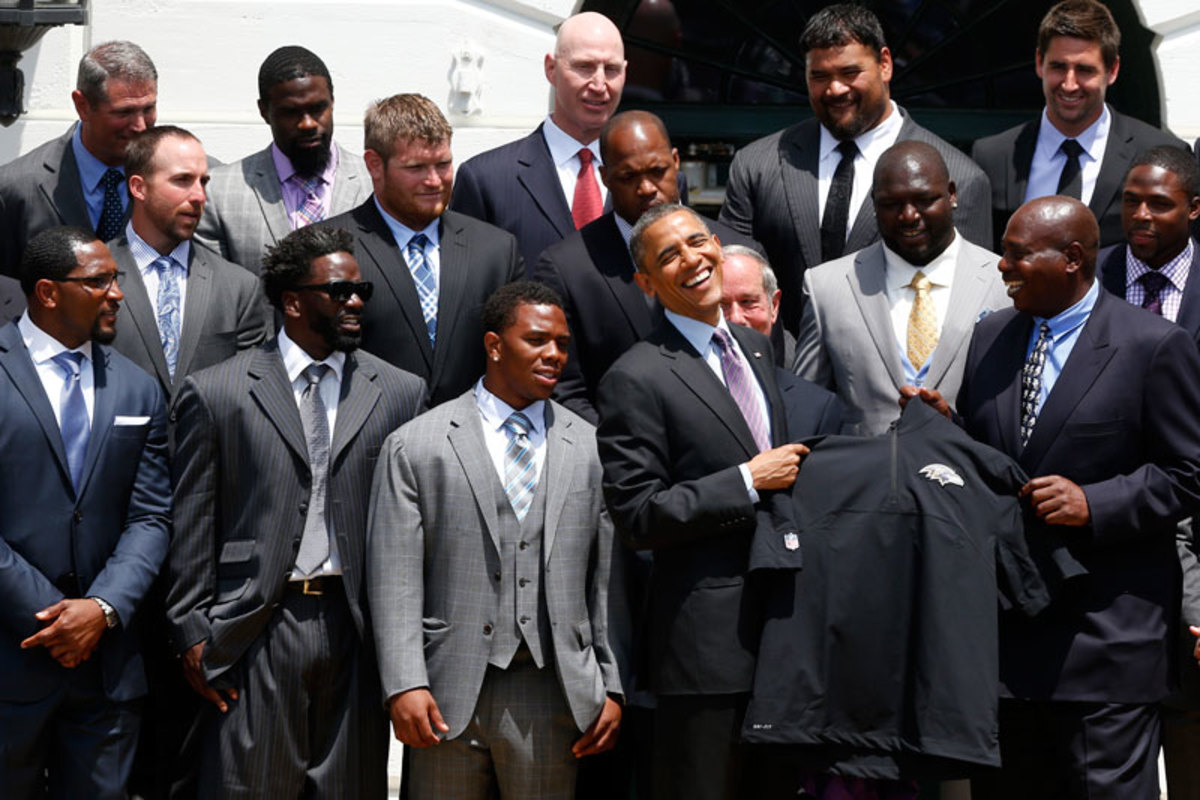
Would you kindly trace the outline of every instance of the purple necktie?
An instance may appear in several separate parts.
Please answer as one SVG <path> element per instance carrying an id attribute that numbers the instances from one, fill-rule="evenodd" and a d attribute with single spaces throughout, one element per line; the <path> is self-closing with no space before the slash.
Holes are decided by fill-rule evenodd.
<path id="1" fill-rule="evenodd" d="M 1142 274 L 1137 279 L 1143 286 L 1145 294 L 1141 307 L 1162 316 L 1162 298 L 1161 293 L 1169 282 L 1168 278 L 1158 271 L 1151 271 Z"/>
<path id="2" fill-rule="evenodd" d="M 720 328 L 714 330 L 713 341 L 719 352 L 720 361 L 727 388 L 742 413 L 760 452 L 771 448 L 769 428 L 754 394 L 750 381 L 754 380 L 741 359 L 728 332 Z"/>

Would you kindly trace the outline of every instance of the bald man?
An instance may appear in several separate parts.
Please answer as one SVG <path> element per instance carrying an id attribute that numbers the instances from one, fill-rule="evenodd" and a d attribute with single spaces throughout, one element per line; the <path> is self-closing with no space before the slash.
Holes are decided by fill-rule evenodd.
<path id="1" fill-rule="evenodd" d="M 543 123 L 527 137 L 478 155 L 459 166 L 450 208 L 505 229 L 517 237 L 525 263 L 531 266 L 544 249 L 602 215 L 608 193 L 601 184 L 598 171 L 602 160 L 598 142 L 599 132 L 617 108 L 624 87 L 626 64 L 621 33 L 607 17 L 594 12 L 586 12 L 570 17 L 560 25 L 553 52 L 545 55 L 544 72 L 554 94 L 553 110 Z"/>
<path id="2" fill-rule="evenodd" d="M 994 313 L 976 326 L 956 407 L 971 435 L 1017 459 L 1032 480 L 1020 491 L 1027 503 L 1027 534 L 1032 541 L 1061 540 L 1086 573 L 1064 580 L 1051 607 L 1032 619 L 1004 610 L 1000 623 L 1000 740 L 1003 769 L 972 784 L 975 800 L 1021 797 L 1027 800 L 1157 798 L 1158 702 L 1168 694 L 1179 597 L 1179 566 L 1175 550 L 1175 522 L 1195 511 L 1200 489 L 1200 359 L 1187 331 L 1105 292 L 1095 278 L 1099 226 L 1089 209 L 1077 200 L 1054 195 L 1027 203 L 1014 214 L 1005 230 L 1000 270 L 1015 308 Z M 947 412 L 944 399 L 927 390 L 924 399 Z"/>
<path id="3" fill-rule="evenodd" d="M 897 399 L 901 385 L 921 386 L 939 391 L 953 403 L 961 378 L 971 329 L 980 317 L 1010 304 L 995 266 L 996 255 L 964 239 L 955 227 L 956 187 L 938 150 L 923 141 L 903 141 L 886 150 L 876 163 L 871 198 L 881 239 L 855 253 L 805 271 L 803 283 L 806 298 L 796 350 L 795 370 L 799 375 L 836 392 L 848 408 L 842 432 L 855 435 L 878 435 L 900 414 Z"/>

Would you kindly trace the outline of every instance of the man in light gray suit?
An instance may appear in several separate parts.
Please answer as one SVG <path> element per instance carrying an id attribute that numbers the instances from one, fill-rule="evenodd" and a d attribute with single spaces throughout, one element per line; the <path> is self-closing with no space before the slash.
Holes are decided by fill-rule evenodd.
<path id="1" fill-rule="evenodd" d="M 130 323 L 120 327 L 113 347 L 157 378 L 169 400 L 186 375 L 215 364 L 267 339 L 269 324 L 259 284 L 255 277 L 192 239 L 205 204 L 205 187 L 209 175 L 204 147 L 191 133 L 173 126 L 160 126 L 140 134 L 127 150 L 126 164 L 131 200 L 131 218 L 122 235 L 108 245 L 123 275 L 120 283 L 126 299 L 124 312 Z"/>
<path id="2" fill-rule="evenodd" d="M 18 264 L 27 242 L 40 231 L 60 225 L 71 225 L 94 231 L 102 242 L 118 235 L 126 218 L 128 198 L 122 164 L 129 141 L 139 132 L 153 126 L 156 120 L 157 74 L 152 61 L 142 49 L 129 41 L 112 41 L 95 46 L 81 59 L 72 100 L 80 121 L 63 134 L 0 168 L 0 274 L 18 277 Z"/>
<path id="3" fill-rule="evenodd" d="M 208 705 L 199 790 L 201 797 L 259 797 L 378 798 L 386 794 L 386 728 L 363 589 L 365 537 L 371 471 L 385 437 L 424 407 L 424 383 L 356 348 L 361 335 L 360 313 L 373 288 L 362 280 L 346 231 L 307 227 L 285 237 L 264 262 L 264 290 L 285 321 L 277 338 L 186 379 L 177 398 L 177 446 L 174 469 L 176 535 L 168 556 L 168 617 L 187 680 Z"/>
<path id="4" fill-rule="evenodd" d="M 412 799 L 439 798 L 573 798 L 577 759 L 614 745 L 623 701 L 620 667 L 624 665 L 629 625 L 618 548 L 600 489 L 601 472 L 592 425 L 549 399 L 567 356 L 569 333 L 559 297 L 542 284 L 518 282 L 497 289 L 483 308 L 487 373 L 474 387 L 390 435 L 381 453 L 372 491 L 367 584 L 385 696 L 397 738 L 411 748 L 409 789 Z"/>
<path id="5" fill-rule="evenodd" d="M 720 220 L 762 244 L 779 278 L 783 296 L 783 325 L 794 333 L 798 330 L 803 301 L 802 278 L 806 269 L 860 249 L 877 240 L 879 234 L 868 198 L 873 168 L 881 153 L 897 141 L 918 140 L 932 144 L 941 154 L 957 187 L 959 206 L 953 217 L 962 236 L 984 247 L 991 246 L 990 188 L 985 173 L 959 150 L 916 123 L 911 115 L 889 98 L 893 64 L 878 18 L 858 3 L 829 5 L 810 19 L 801 36 L 809 100 L 815 117 L 759 140 L 739 151 L 733 161 Z"/>
<path id="6" fill-rule="evenodd" d="M 987 312 L 1011 305 L 997 268 L 998 256 L 965 240 L 954 226 L 954 209 L 958 202 L 956 188 L 938 151 L 925 142 L 907 141 L 893 146 L 881 156 L 874 170 L 872 200 L 882 239 L 855 253 L 806 271 L 804 278 L 805 303 L 794 368 L 799 375 L 836 391 L 847 406 L 842 432 L 861 435 L 881 434 L 899 414 L 900 386 L 914 386 L 937 390 L 953 402 L 959 388 L 973 326 Z"/>
<path id="7" fill-rule="evenodd" d="M 196 237 L 220 252 L 223 257 L 257 274 L 268 246 L 275 244 L 290 232 L 311 223 L 348 211 L 363 202 L 373 190 L 363 159 L 333 143 L 333 83 L 324 61 L 302 46 L 284 46 L 273 51 L 262 64 L 258 76 L 258 111 L 271 130 L 273 142 L 261 151 L 213 170 L 205 212 Z"/>

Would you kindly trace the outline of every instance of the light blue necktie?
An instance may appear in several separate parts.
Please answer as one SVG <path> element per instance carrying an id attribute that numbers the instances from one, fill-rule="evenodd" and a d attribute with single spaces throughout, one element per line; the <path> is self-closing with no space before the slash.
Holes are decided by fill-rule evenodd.
<path id="1" fill-rule="evenodd" d="M 505 492 L 518 520 L 522 520 L 532 504 L 533 493 L 536 486 L 536 475 L 534 470 L 533 449 L 528 437 L 532 424 L 528 417 L 520 412 L 513 412 L 502 425 L 512 435 L 504 454 L 504 472 Z"/>
<path id="2" fill-rule="evenodd" d="M 73 484 L 78 491 L 80 485 L 90 433 L 90 422 L 81 385 L 81 365 L 84 357 L 82 353 L 71 351 L 65 351 L 51 358 L 63 372 L 65 379 L 59 398 L 60 418 L 60 429 Z"/>
<path id="3" fill-rule="evenodd" d="M 418 233 L 411 238 L 405 249 L 406 260 L 418 292 L 423 317 L 426 324 L 431 345 L 435 345 L 437 324 L 438 292 L 437 281 L 430 262 L 423 249 L 429 240 L 424 234 Z"/>
<path id="4" fill-rule="evenodd" d="M 153 260 L 152 265 L 158 274 L 159 282 L 157 297 L 157 323 L 164 355 L 170 376 L 174 379 L 178 356 L 180 329 L 180 289 L 176 271 L 173 267 L 173 260 L 166 255 Z"/>
<path id="5" fill-rule="evenodd" d="M 295 565 L 300 574 L 310 575 L 328 560 L 330 551 L 328 527 L 326 521 L 327 485 L 330 439 L 327 410 L 320 392 L 320 381 L 331 369 L 327 364 L 313 362 L 302 373 L 308 383 L 302 391 L 299 409 L 309 457 L 311 480 L 309 504 Z"/>

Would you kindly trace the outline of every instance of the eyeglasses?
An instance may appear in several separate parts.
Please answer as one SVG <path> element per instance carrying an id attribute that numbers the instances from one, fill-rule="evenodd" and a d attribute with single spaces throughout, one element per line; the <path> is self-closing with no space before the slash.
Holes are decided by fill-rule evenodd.
<path id="1" fill-rule="evenodd" d="M 369 281 L 356 282 L 346 281 L 335 281 L 323 284 L 295 285 L 289 288 L 295 291 L 309 290 L 322 292 L 328 295 L 333 302 L 342 303 L 348 302 L 353 295 L 357 295 L 363 302 L 369 301 L 373 293 L 373 283 Z"/>
<path id="2" fill-rule="evenodd" d="M 93 291 L 100 292 L 107 292 L 115 282 L 124 277 L 125 271 L 114 271 L 116 272 L 98 275 L 76 277 L 70 276 L 57 279 L 52 279 L 58 282 L 67 282 L 78 283 Z"/>

